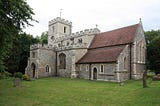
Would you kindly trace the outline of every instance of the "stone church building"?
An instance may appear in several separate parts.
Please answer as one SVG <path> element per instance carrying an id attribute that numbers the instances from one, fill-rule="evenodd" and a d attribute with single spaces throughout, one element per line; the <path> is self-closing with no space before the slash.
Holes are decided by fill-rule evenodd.
<path id="1" fill-rule="evenodd" d="M 30 56 L 28 60 L 28 65 L 25 72 L 27 74 L 32 78 L 36 78 L 47 77 L 52 76 L 76 78 L 82 78 L 92 80 L 112 81 L 118 82 L 130 79 L 137 79 L 141 78 L 146 66 L 146 43 L 143 29 L 141 21 L 137 24 L 105 32 L 100 32 L 99 28 L 90 29 L 86 29 L 76 33 L 72 33 L 72 22 L 58 17 L 50 21 L 49 20 L 48 39 L 48 45 L 36 44 L 30 46 Z"/>

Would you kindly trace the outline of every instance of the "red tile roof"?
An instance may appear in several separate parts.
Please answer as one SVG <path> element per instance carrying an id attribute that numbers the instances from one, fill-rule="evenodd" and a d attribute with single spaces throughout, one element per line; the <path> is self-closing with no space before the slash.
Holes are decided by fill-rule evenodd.
<path id="1" fill-rule="evenodd" d="M 130 26 L 118 29 L 117 29 L 110 31 L 98 34 L 99 35 L 96 35 L 92 42 L 88 51 L 77 63 L 81 64 L 88 63 L 97 63 L 112 62 L 116 62 L 117 59 L 119 55 L 122 51 L 124 49 L 125 45 L 124 44 L 132 43 L 139 24 L 135 24 L 135 25 Z M 122 46 L 123 44 L 124 46 Z"/>
<path id="2" fill-rule="evenodd" d="M 124 44 L 131 43 L 133 41 L 137 28 L 139 24 L 135 24 L 137 25 L 134 25 L 118 29 L 102 33 L 101 33 L 96 36 L 95 37 L 92 43 L 91 44 L 90 48 L 95 48 L 99 47 L 110 46 Z"/>
<path id="3" fill-rule="evenodd" d="M 101 62 L 99 63 L 110 62 L 115 62 L 117 58 L 124 48 L 126 46 L 118 46 L 120 47 L 114 46 L 116 47 L 109 47 L 105 48 L 93 49 L 89 50 L 77 63 L 81 64 L 88 63 L 97 63 Z"/>

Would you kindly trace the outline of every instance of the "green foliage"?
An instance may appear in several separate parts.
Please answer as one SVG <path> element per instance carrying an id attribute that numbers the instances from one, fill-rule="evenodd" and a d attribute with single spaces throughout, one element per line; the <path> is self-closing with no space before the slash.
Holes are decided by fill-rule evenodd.
<path id="1" fill-rule="evenodd" d="M 156 75 L 157 74 L 160 73 L 160 30 L 155 31 L 153 30 L 151 31 L 149 31 L 145 33 L 147 42 L 147 57 L 148 63 L 147 61 L 148 65 L 147 63 L 148 66 L 148 69 L 155 70 Z"/>
<path id="2" fill-rule="evenodd" d="M 41 36 L 40 40 L 42 44 L 47 44 L 48 42 L 48 33 L 43 32 Z"/>
<path id="3" fill-rule="evenodd" d="M 20 72 L 15 72 L 14 75 L 15 78 L 22 78 L 23 74 Z"/>
<path id="4" fill-rule="evenodd" d="M 33 21 L 35 21 L 32 17 L 34 14 L 32 10 L 25 0 L 0 0 L 0 55 L 0 71 L 5 70 L 4 59 L 8 58 L 8 54 L 9 54 L 13 45 L 13 41 L 17 39 L 17 35 L 23 30 L 21 29 L 25 27 L 25 25 L 32 25 L 28 22 Z"/>
<path id="5" fill-rule="evenodd" d="M 16 72 L 17 71 L 24 73 L 25 72 L 25 68 L 26 68 L 29 55 L 30 49 L 30 45 L 37 43 L 44 42 L 42 43 L 45 43 L 45 40 L 43 41 L 44 40 L 42 39 L 47 39 L 47 35 L 46 34 L 42 34 L 41 37 L 38 36 L 35 38 L 31 35 L 25 33 L 22 33 L 18 34 L 16 38 L 13 42 L 13 49 L 12 47 L 11 52 L 9 52 L 8 56 L 5 60 L 5 64 L 8 69 L 6 70 L 12 73 Z"/>
<path id="6" fill-rule="evenodd" d="M 25 68 L 26 68 L 29 55 L 30 48 L 30 44 L 31 45 L 35 43 L 37 43 L 38 40 L 31 35 L 24 33 L 20 33 L 22 34 L 17 35 L 17 37 L 13 42 L 13 49 L 12 47 L 11 52 L 9 52 L 8 56 L 5 60 L 5 64 L 8 69 L 6 70 L 12 73 L 16 72 L 17 71 L 24 73 L 25 72 Z"/>
<path id="7" fill-rule="evenodd" d="M 1 96 L 0 101 L 0 106 L 54 106 L 159 106 L 160 102 L 160 96 L 157 94 L 160 94 L 160 81 L 153 81 L 149 79 L 148 80 L 148 88 L 143 89 L 141 80 L 134 81 L 132 80 L 124 82 L 124 86 L 119 86 L 119 84 L 118 83 L 108 82 L 92 81 L 80 79 L 58 78 L 42 78 L 44 79 L 39 79 L 31 82 L 23 81 L 22 82 L 23 87 L 18 89 L 18 90 L 13 87 L 12 84 L 12 79 L 10 80 L 0 80 L 0 92 Z"/>
<path id="8" fill-rule="evenodd" d="M 22 77 L 23 80 L 30 81 L 31 80 L 29 76 L 26 74 L 25 73 Z"/>

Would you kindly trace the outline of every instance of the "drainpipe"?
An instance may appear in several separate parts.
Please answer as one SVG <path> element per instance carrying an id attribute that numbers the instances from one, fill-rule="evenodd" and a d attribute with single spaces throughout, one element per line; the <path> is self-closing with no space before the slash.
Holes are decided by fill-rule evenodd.
<path id="1" fill-rule="evenodd" d="M 129 44 L 129 46 L 130 52 L 129 50 L 130 54 L 129 52 L 130 56 L 130 58 L 129 65 L 130 63 L 129 67 L 130 65 L 129 70 L 130 71 L 129 75 L 130 73 L 129 78 L 131 81 L 132 77 L 132 49 L 131 51 L 132 47 L 132 44 Z"/>
<path id="2" fill-rule="evenodd" d="M 56 53 L 55 64 L 55 76 L 57 77 L 58 76 L 57 71 L 57 51 L 54 53 Z"/>

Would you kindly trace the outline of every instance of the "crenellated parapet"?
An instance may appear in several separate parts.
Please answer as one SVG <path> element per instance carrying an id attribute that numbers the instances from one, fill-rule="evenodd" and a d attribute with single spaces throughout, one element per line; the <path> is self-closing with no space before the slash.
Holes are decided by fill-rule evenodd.
<path id="1" fill-rule="evenodd" d="M 30 50 L 39 49 L 53 49 L 53 47 L 49 45 L 45 44 L 34 44 L 30 46 Z"/>
<path id="2" fill-rule="evenodd" d="M 49 25 L 50 25 L 54 24 L 58 22 L 68 25 L 72 25 L 72 22 L 69 21 L 59 17 L 58 17 L 54 19 L 50 21 L 49 20 Z"/>
<path id="3" fill-rule="evenodd" d="M 88 35 L 95 35 L 101 32 L 100 31 L 98 28 L 94 28 L 92 29 L 87 29 L 74 33 L 73 33 L 70 35 L 63 35 L 65 36 L 55 38 L 54 42 L 57 42 L 69 39 L 78 37 Z M 56 35 L 55 34 L 55 36 L 56 36 Z"/>

